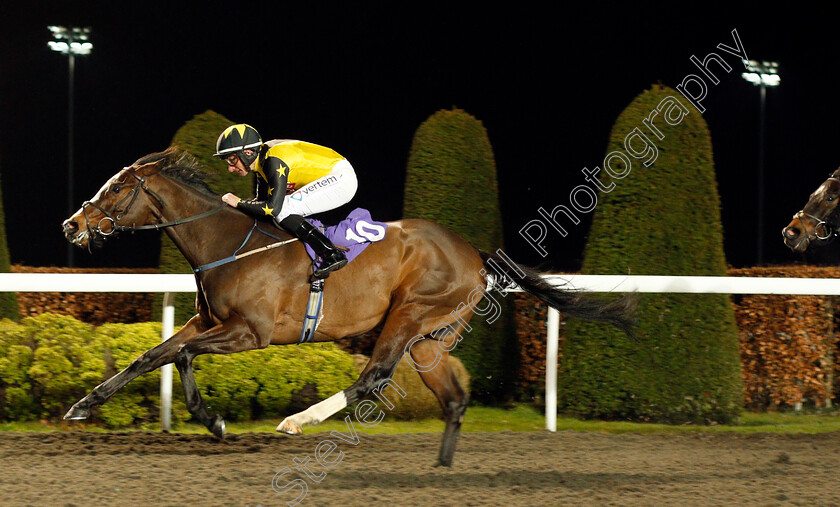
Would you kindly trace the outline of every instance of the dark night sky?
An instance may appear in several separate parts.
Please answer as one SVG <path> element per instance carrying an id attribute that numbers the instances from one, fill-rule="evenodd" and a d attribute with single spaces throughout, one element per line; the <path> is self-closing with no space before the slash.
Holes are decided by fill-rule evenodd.
<path id="1" fill-rule="evenodd" d="M 367 207 L 378 220 L 400 219 L 405 166 L 412 137 L 419 124 L 439 109 L 456 106 L 479 118 L 487 129 L 496 156 L 507 253 L 523 263 L 538 264 L 543 261 L 516 232 L 543 208 L 567 203 L 569 191 L 582 182 L 581 168 L 600 166 L 614 119 L 636 95 L 657 81 L 674 88 L 688 74 L 698 72 L 688 58 L 718 51 L 734 69 L 709 89 L 704 116 L 711 130 L 724 223 L 726 255 L 730 264 L 747 267 L 755 262 L 759 89 L 741 79 L 737 59 L 716 49 L 718 43 L 734 44 L 730 31 L 736 28 L 750 59 L 779 60 L 782 86 L 767 93 L 765 263 L 783 263 L 802 260 L 781 244 L 780 230 L 824 178 L 840 164 L 836 66 L 837 36 L 826 13 L 764 3 L 738 11 L 724 4 L 691 3 L 696 12 L 673 12 L 674 2 L 619 9 L 604 3 L 580 11 L 561 4 L 555 13 L 546 12 L 544 3 L 519 2 L 492 9 L 487 2 L 452 8 L 454 4 L 353 2 L 319 4 L 277 2 L 261 4 L 225 3 L 223 7 L 174 7 L 148 2 L 71 3 L 5 2 L 0 7 L 0 165 L 7 234 L 13 263 L 63 266 L 67 252 L 59 226 L 67 214 L 67 57 L 48 50 L 48 24 L 92 26 L 93 54 L 76 59 L 75 163 L 76 187 L 74 210 L 119 169 L 143 155 L 165 148 L 180 125 L 208 109 L 257 127 L 265 138 L 298 138 L 329 146 L 346 156 L 355 166 L 362 186 L 350 206 Z M 157 239 L 150 234 L 122 237 L 94 256 L 76 252 L 79 266 L 152 266 Z M 577 270 L 587 227 L 585 222 L 564 239 L 553 233 L 548 242 L 549 268 Z"/>

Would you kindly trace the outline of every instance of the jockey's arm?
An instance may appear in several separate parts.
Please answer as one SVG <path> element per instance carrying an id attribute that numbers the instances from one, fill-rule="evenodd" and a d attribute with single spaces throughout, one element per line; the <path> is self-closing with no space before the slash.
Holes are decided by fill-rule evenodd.
<path id="1" fill-rule="evenodd" d="M 283 207 L 289 172 L 289 168 L 280 158 L 268 156 L 262 168 L 266 181 L 262 181 L 262 178 L 258 177 L 257 196 L 253 199 L 239 201 L 236 208 L 255 218 L 277 217 Z"/>

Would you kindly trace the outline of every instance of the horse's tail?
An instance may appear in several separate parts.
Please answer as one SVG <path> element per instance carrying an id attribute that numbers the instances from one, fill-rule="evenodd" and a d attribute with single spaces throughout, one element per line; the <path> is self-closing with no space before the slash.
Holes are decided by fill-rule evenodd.
<path id="1" fill-rule="evenodd" d="M 488 273 L 501 272 L 511 281 L 517 284 L 522 290 L 535 296 L 549 306 L 567 315 L 585 320 L 606 322 L 617 326 L 633 339 L 634 316 L 637 299 L 636 294 L 628 294 L 618 299 L 607 302 L 587 296 L 572 289 L 567 289 L 548 283 L 538 271 L 511 261 L 496 254 L 479 251 Z"/>

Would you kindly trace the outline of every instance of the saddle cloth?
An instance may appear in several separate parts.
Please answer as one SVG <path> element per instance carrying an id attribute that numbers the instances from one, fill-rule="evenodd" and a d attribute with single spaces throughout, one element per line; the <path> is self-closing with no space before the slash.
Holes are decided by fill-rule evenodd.
<path id="1" fill-rule="evenodd" d="M 375 221 L 371 218 L 370 212 L 363 208 L 356 208 L 343 220 L 334 226 L 326 227 L 319 221 L 315 219 L 306 219 L 320 229 L 329 240 L 339 247 L 346 249 L 345 254 L 349 263 L 371 244 L 384 238 L 388 227 L 386 223 Z M 316 262 L 316 269 L 320 268 L 320 260 L 309 245 L 305 245 L 306 250 L 311 259 Z"/>

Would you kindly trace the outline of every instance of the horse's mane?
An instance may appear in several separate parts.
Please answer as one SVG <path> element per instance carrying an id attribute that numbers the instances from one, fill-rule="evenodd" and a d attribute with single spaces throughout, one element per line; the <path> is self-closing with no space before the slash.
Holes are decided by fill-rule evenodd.
<path id="1" fill-rule="evenodd" d="M 212 175 L 204 171 L 200 162 L 191 154 L 176 147 L 171 147 L 164 151 L 147 155 L 134 162 L 133 167 L 162 161 L 160 173 L 175 180 L 188 185 L 205 194 L 212 196 L 219 196 L 207 183 L 212 180 Z"/>

